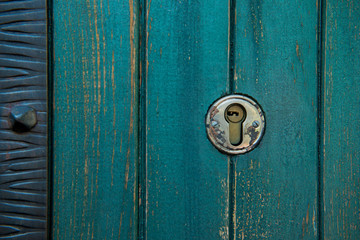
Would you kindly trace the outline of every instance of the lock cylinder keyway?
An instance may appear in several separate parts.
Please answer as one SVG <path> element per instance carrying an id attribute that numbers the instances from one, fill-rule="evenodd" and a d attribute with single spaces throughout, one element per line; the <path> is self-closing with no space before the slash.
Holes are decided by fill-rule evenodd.
<path id="1" fill-rule="evenodd" d="M 265 125 L 265 119 L 263 111 L 257 103 L 251 98 L 247 96 L 237 94 L 235 95 L 231 95 L 221 98 L 211 105 L 206 116 L 206 128 L 209 139 L 216 148 L 222 152 L 229 154 L 243 154 L 250 151 L 256 147 L 260 141 L 264 133 Z"/>
<path id="2" fill-rule="evenodd" d="M 229 140 L 232 145 L 236 146 L 240 144 L 242 139 L 242 124 L 246 116 L 246 112 L 244 108 L 239 104 L 236 103 L 234 104 L 229 105 L 225 111 L 225 118 L 229 125 Z"/>

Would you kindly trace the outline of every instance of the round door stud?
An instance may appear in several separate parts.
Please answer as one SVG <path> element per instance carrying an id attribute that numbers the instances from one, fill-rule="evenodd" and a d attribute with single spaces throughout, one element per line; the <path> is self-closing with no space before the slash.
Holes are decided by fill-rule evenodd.
<path id="1" fill-rule="evenodd" d="M 263 136 L 265 128 L 265 118 L 264 113 L 256 101 L 251 98 L 250 97 L 238 94 L 229 95 L 219 99 L 210 106 L 206 116 L 206 129 L 208 137 L 212 144 L 219 150 L 224 153 L 235 155 L 236 154 L 243 154 L 249 152 L 257 146 Z"/>

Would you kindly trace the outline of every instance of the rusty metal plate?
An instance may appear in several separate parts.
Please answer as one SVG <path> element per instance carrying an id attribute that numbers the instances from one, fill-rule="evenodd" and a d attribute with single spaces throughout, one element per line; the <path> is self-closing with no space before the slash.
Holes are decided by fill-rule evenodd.
<path id="1" fill-rule="evenodd" d="M 208 137 L 212 144 L 220 151 L 227 154 L 244 154 L 254 149 L 260 142 L 265 130 L 265 118 L 264 113 L 259 104 L 255 100 L 248 96 L 237 94 L 229 95 L 219 99 L 210 106 L 206 116 L 206 129 Z"/>

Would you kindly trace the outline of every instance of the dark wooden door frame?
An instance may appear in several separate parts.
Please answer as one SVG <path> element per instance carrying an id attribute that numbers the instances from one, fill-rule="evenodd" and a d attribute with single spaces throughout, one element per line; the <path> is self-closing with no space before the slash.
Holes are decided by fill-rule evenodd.
<path id="1" fill-rule="evenodd" d="M 1 1 L 0 6 L 0 226 L 0 239 L 46 239 L 47 218 L 47 140 L 47 23 L 46 0 L 33 0 L 31 1 Z"/>

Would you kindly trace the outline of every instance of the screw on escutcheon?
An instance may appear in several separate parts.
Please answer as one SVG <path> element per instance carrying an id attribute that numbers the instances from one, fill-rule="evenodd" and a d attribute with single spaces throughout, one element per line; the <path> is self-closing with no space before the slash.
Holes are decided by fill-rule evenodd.
<path id="1" fill-rule="evenodd" d="M 11 109 L 11 111 L 9 117 L 10 125 L 12 129 L 13 130 L 17 132 L 23 132 L 30 131 L 37 123 L 37 117 L 36 112 L 33 108 L 26 106 L 16 106 Z"/>
<path id="2" fill-rule="evenodd" d="M 259 127 L 260 124 L 259 121 L 254 121 L 252 124 L 253 127 L 255 128 Z"/>

